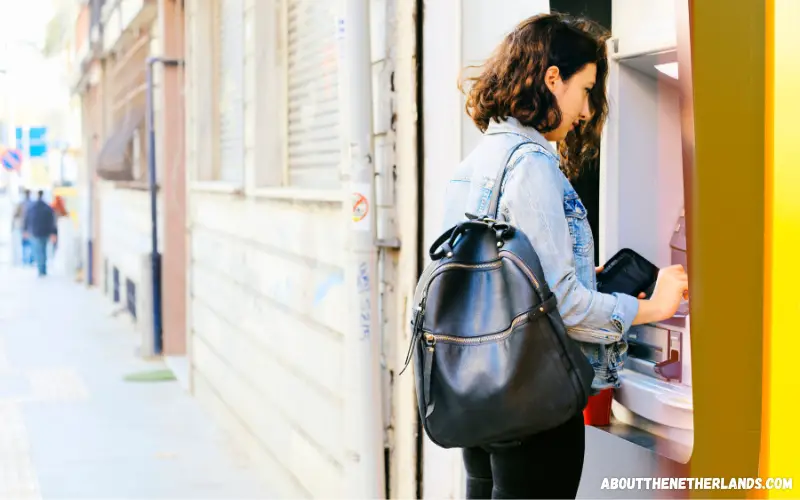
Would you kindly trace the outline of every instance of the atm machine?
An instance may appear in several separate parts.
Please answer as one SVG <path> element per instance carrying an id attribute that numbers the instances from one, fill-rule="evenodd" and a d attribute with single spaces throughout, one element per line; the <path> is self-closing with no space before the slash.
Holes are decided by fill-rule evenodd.
<path id="1" fill-rule="evenodd" d="M 608 91 L 610 112 L 601 147 L 599 246 L 601 263 L 623 248 L 630 248 L 660 267 L 687 263 L 686 250 L 681 118 L 675 7 L 675 1 L 614 0 L 614 34 L 608 43 L 609 61 Z M 683 465 L 690 460 L 694 440 L 691 350 L 688 302 L 683 302 L 675 317 L 660 323 L 632 327 L 627 335 L 629 347 L 621 377 L 621 387 L 614 392 L 612 426 L 597 429 L 646 449 L 656 458 Z M 605 447 L 612 446 L 615 440 L 605 439 Z M 629 470 L 622 475 L 637 476 Z"/>

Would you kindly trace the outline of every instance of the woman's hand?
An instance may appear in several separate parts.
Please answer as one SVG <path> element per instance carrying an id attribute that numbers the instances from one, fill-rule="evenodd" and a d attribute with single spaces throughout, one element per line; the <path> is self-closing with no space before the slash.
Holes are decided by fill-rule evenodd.
<path id="1" fill-rule="evenodd" d="M 639 312 L 633 322 L 634 325 L 661 321 L 671 318 L 677 312 L 682 299 L 688 299 L 688 277 L 682 265 L 675 265 L 660 269 L 654 292 L 649 300 L 640 300 Z"/>
<path id="2" fill-rule="evenodd" d="M 682 299 L 688 299 L 688 277 L 682 265 L 675 265 L 660 270 L 654 292 L 651 301 L 656 302 L 662 309 L 665 319 L 672 317 L 677 311 L 680 305 Z"/>
<path id="3" fill-rule="evenodd" d="M 596 274 L 599 274 L 604 268 L 605 267 L 601 265 L 601 266 L 596 267 Z M 640 299 L 644 299 L 646 296 L 647 295 L 643 292 L 641 292 L 638 296 L 637 298 Z"/>

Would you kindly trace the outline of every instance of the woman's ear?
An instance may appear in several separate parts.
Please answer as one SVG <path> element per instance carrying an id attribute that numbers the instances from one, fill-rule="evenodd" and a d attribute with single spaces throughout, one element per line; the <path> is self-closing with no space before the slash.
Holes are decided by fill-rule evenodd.
<path id="1" fill-rule="evenodd" d="M 544 79 L 547 86 L 551 92 L 555 93 L 557 85 L 561 81 L 560 72 L 559 68 L 555 66 L 551 66 L 546 70 Z"/>

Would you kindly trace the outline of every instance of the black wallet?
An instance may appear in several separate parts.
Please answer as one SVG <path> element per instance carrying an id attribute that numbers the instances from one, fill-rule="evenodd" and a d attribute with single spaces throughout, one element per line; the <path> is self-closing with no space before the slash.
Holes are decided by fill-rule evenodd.
<path id="1" fill-rule="evenodd" d="M 602 293 L 622 293 L 636 297 L 643 291 L 648 299 L 653 293 L 658 276 L 659 268 L 649 261 L 631 249 L 624 248 L 612 257 L 605 265 L 603 269 L 597 276 L 597 289 Z"/>

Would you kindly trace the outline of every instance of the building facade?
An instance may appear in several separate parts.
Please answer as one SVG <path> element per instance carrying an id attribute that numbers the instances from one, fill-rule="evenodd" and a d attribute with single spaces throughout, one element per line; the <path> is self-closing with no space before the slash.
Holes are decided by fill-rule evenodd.
<path id="1" fill-rule="evenodd" d="M 162 342 L 164 354 L 185 355 L 185 190 L 183 97 L 183 3 L 175 0 L 93 0 L 83 4 L 76 20 L 76 38 L 86 41 L 76 47 L 78 63 L 72 90 L 82 98 L 86 172 L 83 187 L 86 194 L 85 213 L 91 225 L 84 242 L 88 281 L 101 287 L 111 300 L 130 313 L 143 335 L 143 354 L 159 353 Z M 160 287 L 164 315 L 153 311 L 153 286 Z M 155 155 L 150 157 L 148 101 L 152 103 L 152 122 Z M 152 279 L 163 268 L 165 280 Z M 155 172 L 154 184 L 150 182 L 150 170 Z M 163 328 L 162 340 L 154 332 Z M 178 64 L 165 65 L 164 60 L 174 61 Z"/>
<path id="2" fill-rule="evenodd" d="M 190 242 L 188 315 L 193 393 L 263 464 L 279 496 L 325 497 L 342 494 L 344 467 L 343 421 L 349 393 L 360 388 L 347 386 L 342 367 L 353 359 L 345 350 L 347 295 L 344 284 L 347 212 L 341 178 L 346 117 L 339 98 L 342 87 L 335 3 L 303 0 L 188 0 L 187 8 L 187 151 Z M 398 113 L 399 85 L 395 85 L 398 45 L 407 44 L 406 71 L 413 75 L 413 5 L 405 8 L 393 0 L 370 1 L 375 160 L 379 240 L 386 242 L 380 252 L 384 372 L 384 401 L 374 403 L 384 420 L 387 450 L 393 450 L 392 384 L 399 301 L 396 292 L 398 261 L 397 179 L 403 175 L 397 159 L 400 114 L 414 133 L 413 113 Z M 406 101 L 413 97 L 414 85 L 406 85 Z M 408 32 L 397 31 L 402 19 Z M 413 440 L 413 427 L 406 438 Z"/>

